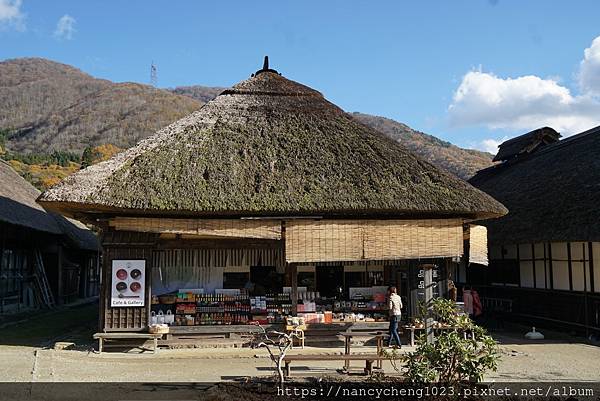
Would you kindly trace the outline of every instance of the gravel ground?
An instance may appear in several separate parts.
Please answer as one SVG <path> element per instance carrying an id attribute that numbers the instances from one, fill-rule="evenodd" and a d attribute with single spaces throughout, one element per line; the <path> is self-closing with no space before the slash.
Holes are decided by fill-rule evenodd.
<path id="1" fill-rule="evenodd" d="M 272 365 L 265 350 L 254 350 L 246 348 L 207 348 L 160 350 L 159 354 L 106 352 L 100 355 L 85 350 L 90 349 L 92 334 L 95 330 L 97 305 L 84 303 L 64 308 L 55 312 L 36 315 L 27 322 L 9 326 L 1 322 L 0 333 L 0 381 L 17 382 L 152 382 L 205 382 L 229 380 L 241 377 L 269 376 L 273 374 Z M 560 333 L 545 331 L 546 339 L 541 343 L 524 340 L 522 335 L 528 328 L 508 324 L 504 330 L 492 333 L 501 346 L 502 356 L 498 371 L 490 374 L 486 379 L 497 381 L 600 381 L 600 346 L 585 344 L 582 338 L 573 337 Z M 346 377 L 336 372 L 343 362 L 312 361 L 292 363 L 292 376 L 316 376 L 331 375 L 339 379 Z M 343 347 L 316 348 L 308 347 L 304 349 L 293 349 L 291 353 L 309 353 L 324 354 L 343 353 Z M 45 348 L 56 341 L 73 341 L 78 350 L 57 350 Z M 374 353 L 375 348 L 364 346 L 353 346 L 352 352 Z M 384 362 L 384 371 L 388 374 L 396 373 L 389 362 Z M 353 362 L 359 372 L 363 363 Z M 402 351 L 411 351 L 410 347 L 405 346 Z M 18 317 L 13 317 L 12 321 L 19 321 Z"/>
<path id="2" fill-rule="evenodd" d="M 264 350 L 238 349 L 210 349 L 162 350 L 156 355 L 148 353 L 104 353 L 100 355 L 83 351 L 45 349 L 22 346 L 0 346 L 0 376 L 3 381 L 73 381 L 96 382 L 148 381 L 153 382 L 221 381 L 250 376 L 267 376 L 272 374 L 272 365 Z M 498 371 L 489 375 L 486 379 L 497 381 L 521 381 L 526 380 L 545 381 L 600 381 L 600 347 L 578 343 L 553 342 L 541 343 L 529 343 L 522 341 L 510 343 L 504 339 L 501 349 L 503 354 Z M 292 364 L 292 375 L 338 375 L 336 369 L 341 367 L 341 362 L 331 362 L 315 361 Z M 342 348 L 308 348 L 304 350 L 294 349 L 292 353 L 328 353 L 343 352 Z M 384 365 L 385 372 L 394 373 L 393 369 L 387 361 Z M 361 347 L 360 352 L 373 352 L 372 347 Z M 355 362 L 358 372 L 361 363 Z M 409 346 L 402 350 L 410 350 Z"/>

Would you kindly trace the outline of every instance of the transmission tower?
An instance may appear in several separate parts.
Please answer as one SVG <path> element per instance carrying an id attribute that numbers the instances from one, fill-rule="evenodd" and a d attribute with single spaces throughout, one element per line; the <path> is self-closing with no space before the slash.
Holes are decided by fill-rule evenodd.
<path id="1" fill-rule="evenodd" d="M 150 69 L 150 84 L 155 87 L 157 86 L 157 68 L 153 61 L 152 61 Z"/>

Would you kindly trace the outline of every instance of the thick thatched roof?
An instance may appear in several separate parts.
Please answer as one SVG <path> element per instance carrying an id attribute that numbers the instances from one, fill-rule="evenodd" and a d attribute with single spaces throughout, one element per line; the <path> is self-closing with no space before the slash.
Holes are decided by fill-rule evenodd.
<path id="1" fill-rule="evenodd" d="M 36 198 L 41 194 L 38 190 L 25 180 L 4 161 L 0 159 L 0 222 L 3 222 L 35 230 L 57 235 L 64 235 L 77 248 L 89 250 L 98 250 L 98 239 L 89 229 L 79 222 L 53 213 L 46 212 L 40 205 L 36 203 Z"/>
<path id="2" fill-rule="evenodd" d="M 557 131 L 549 127 L 543 127 L 506 141 L 499 145 L 499 149 L 493 161 L 505 161 L 522 154 L 527 153 L 533 153 L 546 145 L 558 141 L 561 136 Z"/>
<path id="3" fill-rule="evenodd" d="M 283 77 L 273 70 L 261 70 L 251 78 L 227 90 L 196 112 L 172 124 L 125 152 L 73 175 L 44 193 L 39 200 L 45 206 L 71 215 L 78 212 L 136 213 L 214 216 L 389 215 L 432 215 L 498 216 L 507 212 L 502 205 L 463 181 L 416 157 L 400 145 L 381 134 L 357 122 L 314 90 Z"/>
<path id="4" fill-rule="evenodd" d="M 60 234 L 61 230 L 54 218 L 50 215 L 39 205 L 35 201 L 39 195 L 39 191 L 25 180 L 4 161 L 0 159 L 0 221 L 11 224 L 22 226 L 36 230 L 56 234 Z"/>
<path id="5" fill-rule="evenodd" d="M 490 243 L 514 243 L 548 241 L 600 241 L 600 233 L 600 190 L 600 126 L 580 134 L 546 146 L 531 154 L 526 154 L 480 171 L 469 182 L 488 193 L 508 207 L 509 213 L 504 217 L 486 222 Z"/>

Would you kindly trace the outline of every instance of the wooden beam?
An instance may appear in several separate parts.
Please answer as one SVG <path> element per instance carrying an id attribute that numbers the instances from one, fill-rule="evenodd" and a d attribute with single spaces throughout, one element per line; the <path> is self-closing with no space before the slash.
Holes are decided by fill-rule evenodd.
<path id="1" fill-rule="evenodd" d="M 593 242 L 588 242 L 589 260 L 589 265 L 590 287 L 590 292 L 593 293 L 595 292 L 595 283 L 596 285 L 594 278 L 594 269 L 593 248 Z"/>
<path id="2" fill-rule="evenodd" d="M 543 243 L 544 247 L 544 288 L 547 289 L 549 288 L 548 277 L 548 263 L 547 250 L 546 243 Z"/>
<path id="3" fill-rule="evenodd" d="M 56 304 L 59 305 L 63 304 L 63 297 L 64 293 L 63 284 L 63 257 L 62 246 L 59 244 L 57 248 L 57 291 Z M 48 274 L 48 272 L 45 273 Z"/>
<path id="4" fill-rule="evenodd" d="M 516 247 L 517 257 L 518 269 L 519 275 L 518 286 L 519 288 L 522 287 L 521 282 L 521 268 L 520 249 L 520 244 L 517 244 Z M 504 284 L 506 285 L 506 281 Z"/>
<path id="5" fill-rule="evenodd" d="M 571 247 L 571 243 L 567 241 L 567 247 L 568 267 L 569 286 L 569 290 L 572 291 L 573 289 L 573 283 L 572 264 Z"/>
<path id="6" fill-rule="evenodd" d="M 198 248 L 223 249 L 238 249 L 242 248 L 261 249 L 283 249 L 284 246 L 283 241 L 275 240 L 257 240 L 247 239 L 241 240 L 233 239 L 226 239 L 212 240 L 208 239 L 198 240 L 185 239 L 187 240 L 165 239 L 158 238 L 156 245 L 156 249 L 175 249 Z"/>
<path id="7" fill-rule="evenodd" d="M 531 244 L 531 247 L 532 263 L 533 277 L 533 288 L 537 288 L 536 266 L 535 247 L 533 241 Z"/>
<path id="8" fill-rule="evenodd" d="M 290 270 L 291 280 L 291 285 L 292 315 L 295 316 L 297 315 L 298 295 L 298 284 L 297 263 L 292 263 L 287 266 Z"/>
<path id="9" fill-rule="evenodd" d="M 552 249 L 551 242 L 548 242 L 548 255 L 549 269 L 550 285 L 550 289 L 554 289 L 553 271 L 552 254 Z"/>

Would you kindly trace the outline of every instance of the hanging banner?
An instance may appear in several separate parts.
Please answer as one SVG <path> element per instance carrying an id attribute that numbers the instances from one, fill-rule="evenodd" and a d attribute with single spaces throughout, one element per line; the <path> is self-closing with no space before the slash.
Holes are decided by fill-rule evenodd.
<path id="1" fill-rule="evenodd" d="M 111 307 L 133 307 L 144 306 L 145 302 L 145 260 L 112 260 L 112 267 L 111 294 Z"/>

